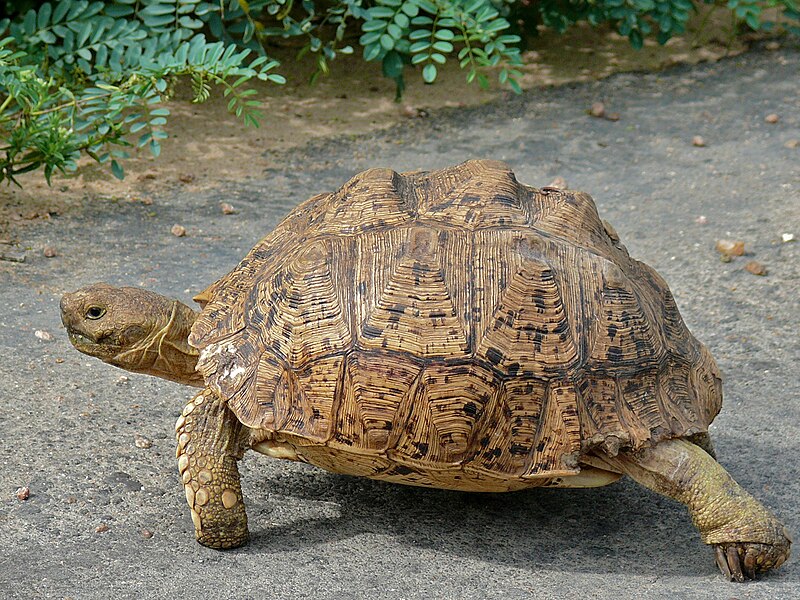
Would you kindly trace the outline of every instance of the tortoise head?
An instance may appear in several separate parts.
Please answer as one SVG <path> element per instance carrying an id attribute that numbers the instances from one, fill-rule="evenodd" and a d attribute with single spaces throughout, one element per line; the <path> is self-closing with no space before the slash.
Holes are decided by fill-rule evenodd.
<path id="1" fill-rule="evenodd" d="M 64 295 L 61 300 L 61 317 L 71 342 L 79 351 L 129 371 L 146 373 L 193 385 L 201 385 L 201 380 L 194 369 L 197 359 L 197 351 L 188 344 L 187 337 L 197 314 L 182 303 L 150 291 L 131 287 L 116 287 L 103 283 L 96 283 Z"/>

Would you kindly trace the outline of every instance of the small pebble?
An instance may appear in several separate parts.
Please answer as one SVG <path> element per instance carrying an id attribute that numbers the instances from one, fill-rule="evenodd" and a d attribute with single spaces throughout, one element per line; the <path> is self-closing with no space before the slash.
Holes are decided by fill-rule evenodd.
<path id="1" fill-rule="evenodd" d="M 602 118 L 606 115 L 605 111 L 605 107 L 604 103 L 600 102 L 596 102 L 592 104 L 589 112 L 592 117 L 598 118 Z"/>
<path id="2" fill-rule="evenodd" d="M 706 216 L 702 215 L 700 215 L 695 219 L 695 223 L 701 225 L 706 225 L 708 221 Z"/>
<path id="3" fill-rule="evenodd" d="M 148 206 L 153 204 L 153 199 L 149 197 L 142 197 L 141 200 L 140 200 L 143 205 L 147 205 Z"/>
<path id="4" fill-rule="evenodd" d="M 769 51 L 776 51 L 780 49 L 780 43 L 776 41 L 770 41 L 765 44 L 765 49 Z"/>
<path id="5" fill-rule="evenodd" d="M 142 537 L 146 539 L 149 539 L 153 537 L 153 532 L 147 529 L 142 529 L 141 532 Z"/>
<path id="6" fill-rule="evenodd" d="M 44 256 L 48 258 L 52 258 L 57 256 L 57 252 L 54 246 L 45 246 L 43 250 L 43 252 Z"/>
<path id="7" fill-rule="evenodd" d="M 142 435 L 136 434 L 135 436 L 134 443 L 137 448 L 145 449 L 152 447 L 153 444 L 151 440 L 146 437 Z"/>
<path id="8" fill-rule="evenodd" d="M 52 341 L 52 335 L 48 332 L 44 330 L 36 330 L 34 333 L 35 337 L 43 341 Z"/>
<path id="9" fill-rule="evenodd" d="M 789 243 L 795 241 L 795 237 L 794 234 L 790 233 L 783 233 L 781 237 L 783 243 Z"/>
<path id="10" fill-rule="evenodd" d="M 66 503 L 69 504 L 74 504 L 77 502 L 77 498 L 74 496 L 68 496 L 66 500 Z"/>
<path id="11" fill-rule="evenodd" d="M 192 174 L 183 174 L 178 177 L 178 178 L 180 182 L 187 184 L 194 182 L 195 178 L 196 177 Z"/>
<path id="12" fill-rule="evenodd" d="M 120 375 L 116 381 L 116 385 L 121 385 L 125 384 L 129 382 L 129 377 L 124 375 L 121 376 Z"/>
<path id="13" fill-rule="evenodd" d="M 614 113 L 609 113 L 604 117 L 608 120 L 614 122 L 619 121 L 621 117 L 619 113 L 613 112 Z"/>
<path id="14" fill-rule="evenodd" d="M 18 500 L 25 501 L 29 499 L 30 495 L 30 489 L 27 485 L 16 489 L 15 494 Z"/>
<path id="15" fill-rule="evenodd" d="M 401 115 L 407 118 L 416 118 L 420 116 L 419 111 L 417 108 L 411 105 L 406 104 L 401 107 L 400 112 Z"/>
<path id="16" fill-rule="evenodd" d="M 763 276 L 767 275 L 767 270 L 765 266 L 761 263 L 756 261 L 749 261 L 744 268 L 749 272 L 754 275 Z"/>
<path id="17" fill-rule="evenodd" d="M 227 203 L 222 203 L 220 206 L 223 214 L 228 215 L 236 214 L 238 212 L 237 211 L 231 204 Z"/>
<path id="18" fill-rule="evenodd" d="M 726 254 L 721 254 L 720 257 L 720 261 L 724 263 L 730 263 L 732 260 L 731 256 Z"/>
<path id="19" fill-rule="evenodd" d="M 109 531 L 109 526 L 105 523 L 101 523 L 94 529 L 95 533 L 103 533 Z"/>
<path id="20" fill-rule="evenodd" d="M 62 364 L 66 361 L 62 358 L 56 358 L 55 361 L 58 364 Z"/>
<path id="21" fill-rule="evenodd" d="M 745 245 L 743 241 L 722 239 L 717 241 L 715 247 L 717 251 L 724 255 L 731 256 L 742 256 L 745 251 Z"/>
<path id="22" fill-rule="evenodd" d="M 184 237 L 186 234 L 186 230 L 184 226 L 177 224 L 176 224 L 172 226 L 171 231 L 172 235 L 176 236 L 177 237 Z"/>
<path id="23" fill-rule="evenodd" d="M 770 114 L 765 117 L 765 121 L 768 123 L 773 124 L 777 123 L 779 121 L 779 117 L 777 114 L 771 113 L 773 114 Z"/>
<path id="24" fill-rule="evenodd" d="M 790 149 L 794 149 L 800 147 L 800 140 L 796 139 L 792 139 L 787 141 L 784 145 L 786 148 Z"/>
<path id="25" fill-rule="evenodd" d="M 692 145 L 696 147 L 705 147 L 706 143 L 703 137 L 701 136 L 697 135 L 692 138 Z"/>

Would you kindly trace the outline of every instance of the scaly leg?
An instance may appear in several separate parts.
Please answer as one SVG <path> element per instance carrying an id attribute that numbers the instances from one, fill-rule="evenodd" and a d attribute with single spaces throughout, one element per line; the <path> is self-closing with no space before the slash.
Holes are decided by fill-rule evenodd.
<path id="1" fill-rule="evenodd" d="M 621 453 L 614 457 L 603 455 L 599 457 L 601 462 L 623 471 L 645 487 L 685 504 L 704 542 L 714 546 L 718 567 L 727 578 L 741 582 L 747 577 L 753 579 L 757 573 L 778 567 L 789 557 L 791 541 L 783 525 L 771 512 L 737 484 L 722 466 L 703 449 L 686 440 L 677 439 L 659 443 L 654 447 L 630 453 Z"/>
<path id="2" fill-rule="evenodd" d="M 217 549 L 235 548 L 248 542 L 247 518 L 243 501 L 237 463 L 243 453 L 243 441 L 246 430 L 220 398 L 206 388 L 194 397 L 186 406 L 176 424 L 178 464 L 195 528 L 197 541 L 206 546 Z"/>

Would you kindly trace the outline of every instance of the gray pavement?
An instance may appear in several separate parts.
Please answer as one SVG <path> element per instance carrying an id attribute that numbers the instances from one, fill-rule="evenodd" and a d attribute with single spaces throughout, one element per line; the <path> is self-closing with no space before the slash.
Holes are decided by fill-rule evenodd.
<path id="1" fill-rule="evenodd" d="M 781 243 L 783 232 L 800 237 L 800 148 L 786 148 L 785 142 L 800 138 L 800 47 L 755 52 L 716 64 L 643 75 L 620 75 L 601 82 L 535 92 L 477 109 L 444 111 L 387 132 L 361 138 L 328 140 L 275 159 L 277 167 L 243 182 L 221 182 L 218 189 L 200 195 L 166 187 L 151 207 L 133 202 L 89 202 L 22 232 L 30 259 L 24 264 L 0 263 L 0 598 L 465 598 L 800 598 L 800 561 L 794 560 L 759 582 L 740 585 L 724 582 L 681 506 L 626 481 L 598 490 L 535 490 L 500 496 L 425 490 L 333 475 L 308 466 L 247 455 L 241 469 L 253 538 L 249 547 L 221 553 L 196 545 L 174 458 L 173 425 L 190 391 L 172 383 L 124 373 L 73 351 L 60 327 L 57 305 L 61 293 L 96 280 L 146 286 L 185 300 L 226 271 L 292 207 L 314 193 L 335 188 L 360 169 L 384 165 L 400 170 L 440 167 L 478 156 L 509 161 L 521 181 L 542 187 L 558 175 L 594 196 L 602 216 L 613 223 L 632 255 L 653 265 L 669 282 L 688 325 L 716 356 L 725 377 L 725 404 L 712 429 L 720 459 L 737 480 L 781 516 L 796 535 L 800 530 L 798 334 L 800 322 L 800 243 Z M 743 258 L 722 264 L 712 246 L 722 236 L 745 240 L 749 251 L 770 270 L 765 278 L 745 272 Z M 584 111 L 596 99 L 622 115 L 618 123 L 592 118 Z M 60 257 L 44 259 L 40 248 L 49 243 L 59 248 Z M 185 239 L 169 235 L 173 222 L 188 228 Z M 30 485 L 31 498 L 21 503 L 13 490 Z M 240 213 L 224 217 L 219 202 L 231 202 Z M 149 449 L 135 446 L 137 434 L 153 441 Z M 691 146 L 695 134 L 706 138 L 705 149 Z M 35 330 L 51 332 L 53 341 L 38 340 Z M 764 122 L 768 113 L 781 115 L 777 125 Z"/>

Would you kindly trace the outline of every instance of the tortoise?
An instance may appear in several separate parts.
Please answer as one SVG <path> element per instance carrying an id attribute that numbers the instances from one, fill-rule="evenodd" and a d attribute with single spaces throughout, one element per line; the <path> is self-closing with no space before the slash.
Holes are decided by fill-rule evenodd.
<path id="1" fill-rule="evenodd" d="M 418 486 L 477 492 L 504 492 L 536 487 L 591 487 L 609 484 L 626 475 L 648 488 L 685 504 L 705 543 L 712 545 L 723 575 L 738 582 L 779 566 L 789 557 L 790 539 L 779 519 L 737 484 L 716 460 L 707 428 L 722 407 L 721 378 L 711 354 L 687 329 L 666 283 L 652 268 L 631 258 L 612 227 L 600 219 L 592 198 L 585 193 L 548 187 L 536 189 L 519 183 L 508 166 L 500 162 L 477 160 L 441 170 L 403 173 L 375 168 L 356 175 L 336 192 L 316 195 L 295 209 L 230 272 L 193 299 L 203 308 L 199 314 L 184 304 L 143 289 L 94 284 L 62 297 L 62 320 L 76 349 L 116 366 L 202 388 L 185 407 L 176 424 L 178 464 L 198 542 L 214 549 L 234 548 L 248 542 L 248 526 L 236 463 L 249 448 L 276 458 L 304 461 L 332 472 Z"/>

